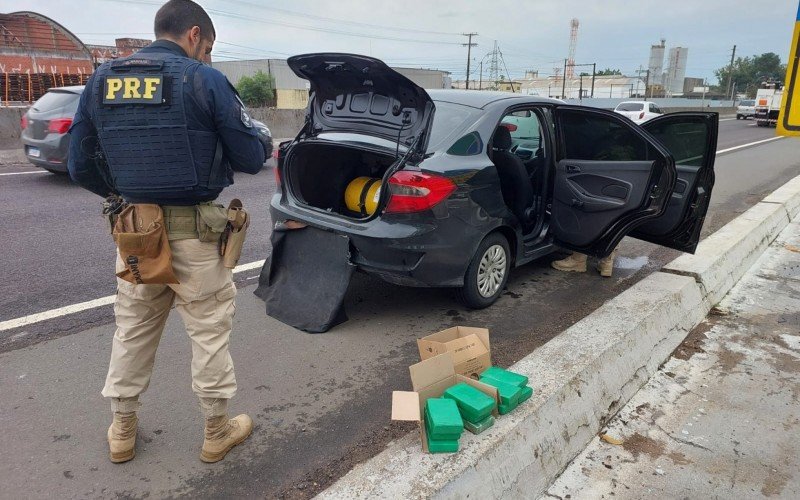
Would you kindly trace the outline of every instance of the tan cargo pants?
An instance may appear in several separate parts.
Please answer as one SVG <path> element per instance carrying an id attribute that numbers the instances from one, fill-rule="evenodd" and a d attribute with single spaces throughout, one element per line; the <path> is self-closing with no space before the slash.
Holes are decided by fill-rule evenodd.
<path id="1" fill-rule="evenodd" d="M 115 310 L 117 328 L 114 336 L 110 364 L 102 395 L 109 398 L 133 398 L 144 392 L 149 385 L 156 353 L 168 314 L 173 304 L 181 315 L 192 344 L 192 359 L 191 366 L 193 391 L 201 398 L 217 398 L 226 400 L 234 396 L 236 388 L 233 362 L 229 353 L 229 340 L 235 308 L 236 288 L 232 280 L 232 271 L 223 266 L 215 243 L 202 242 L 197 239 L 170 241 L 173 258 L 173 267 L 180 284 L 174 285 L 135 285 L 119 278 Z M 117 272 L 125 268 L 118 255 Z"/>

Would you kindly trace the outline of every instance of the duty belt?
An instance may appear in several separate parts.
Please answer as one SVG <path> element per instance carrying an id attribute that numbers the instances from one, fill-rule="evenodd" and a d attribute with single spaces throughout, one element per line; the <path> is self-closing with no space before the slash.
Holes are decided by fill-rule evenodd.
<path id="1" fill-rule="evenodd" d="M 170 241 L 188 239 L 198 239 L 199 235 L 197 227 L 197 210 L 195 206 L 162 206 L 164 223 Z"/>

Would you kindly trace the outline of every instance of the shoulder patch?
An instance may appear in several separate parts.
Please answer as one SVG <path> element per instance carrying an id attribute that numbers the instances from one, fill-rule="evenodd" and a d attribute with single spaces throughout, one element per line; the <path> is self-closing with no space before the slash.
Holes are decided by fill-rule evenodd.
<path id="1" fill-rule="evenodd" d="M 248 113 L 246 111 L 244 107 L 243 106 L 240 108 L 241 112 L 241 120 L 243 124 L 246 128 L 252 128 L 253 124 L 252 125 L 252 120 Z"/>

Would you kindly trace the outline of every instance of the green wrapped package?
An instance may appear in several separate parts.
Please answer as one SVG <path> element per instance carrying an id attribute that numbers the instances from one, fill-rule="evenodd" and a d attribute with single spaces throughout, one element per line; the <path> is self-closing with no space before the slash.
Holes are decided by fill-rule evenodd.
<path id="1" fill-rule="evenodd" d="M 503 405 L 511 409 L 515 408 L 519 402 L 520 397 L 522 393 L 522 388 L 514 385 L 498 381 L 495 379 L 487 377 L 481 377 L 481 382 L 494 387 L 498 390 L 498 394 L 500 399 L 500 405 Z"/>
<path id="2" fill-rule="evenodd" d="M 424 412 L 428 435 L 435 440 L 459 440 L 464 428 L 462 419 L 455 401 L 444 398 L 432 398 L 427 400 Z"/>
<path id="3" fill-rule="evenodd" d="M 519 399 L 519 404 L 520 404 L 526 401 L 531 397 L 533 393 L 533 389 L 528 386 L 526 386 L 522 388 L 522 392 Z"/>
<path id="4" fill-rule="evenodd" d="M 478 423 L 474 424 L 468 421 L 464 420 L 464 428 L 470 432 L 477 435 L 483 432 L 493 426 L 494 422 L 494 417 L 490 415 L 489 417 Z"/>
<path id="5" fill-rule="evenodd" d="M 517 406 L 518 405 L 510 405 L 502 404 L 502 403 L 498 405 L 498 413 L 502 415 L 509 413 L 514 410 Z"/>
<path id="6" fill-rule="evenodd" d="M 528 385 L 528 377 L 502 368 L 491 366 L 479 375 L 482 382 L 484 377 L 493 379 L 505 383 L 521 387 Z"/>
<path id="7" fill-rule="evenodd" d="M 448 388 L 444 393 L 444 397 L 455 401 L 463 419 L 473 423 L 480 422 L 490 416 L 495 406 L 495 400 L 479 390 L 467 384 L 462 382 Z"/>
<path id="8" fill-rule="evenodd" d="M 426 434 L 428 449 L 430 453 L 450 453 L 457 452 L 459 448 L 459 440 L 435 440 L 431 438 L 430 434 Z"/>

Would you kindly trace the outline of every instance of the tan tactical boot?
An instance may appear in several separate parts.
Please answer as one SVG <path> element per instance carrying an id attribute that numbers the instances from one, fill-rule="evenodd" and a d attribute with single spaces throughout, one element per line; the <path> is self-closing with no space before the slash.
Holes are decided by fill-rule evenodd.
<path id="1" fill-rule="evenodd" d="M 572 272 L 586 272 L 587 268 L 587 255 L 576 252 L 573 252 L 571 255 L 561 260 L 554 261 L 550 264 L 553 268 L 561 271 Z"/>
<path id="2" fill-rule="evenodd" d="M 122 463 L 133 459 L 135 455 L 135 447 L 138 419 L 135 412 L 114 412 L 113 417 L 113 421 L 107 432 L 110 453 L 109 456 L 112 463 Z"/>
<path id="3" fill-rule="evenodd" d="M 251 433 L 253 426 L 252 418 L 245 414 L 241 414 L 234 418 L 230 419 L 225 415 L 206 418 L 205 423 L 205 439 L 202 447 L 200 459 L 204 462 L 209 463 L 213 463 L 222 460 L 231 449 L 245 440 Z"/>
<path id="4" fill-rule="evenodd" d="M 602 277 L 612 277 L 614 261 L 617 252 L 616 248 L 610 255 L 598 261 L 597 269 Z"/>

